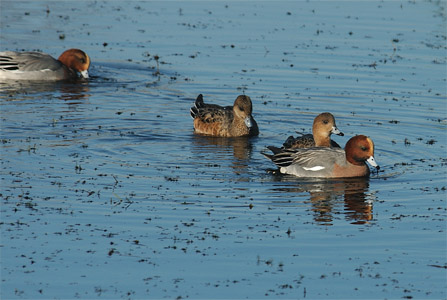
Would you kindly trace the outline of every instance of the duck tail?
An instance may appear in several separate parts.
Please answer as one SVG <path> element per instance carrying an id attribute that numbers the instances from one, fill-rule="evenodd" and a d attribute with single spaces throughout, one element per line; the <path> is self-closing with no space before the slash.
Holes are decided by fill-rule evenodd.
<path id="1" fill-rule="evenodd" d="M 289 151 L 285 150 L 287 151 L 283 151 L 274 155 L 272 159 L 273 163 L 274 163 L 279 167 L 286 167 L 290 166 L 293 162 L 293 158 L 291 154 L 293 154 L 294 153 Z"/>
<path id="2" fill-rule="evenodd" d="M 195 102 L 194 101 L 194 106 L 190 108 L 190 113 L 192 118 L 195 119 L 198 115 L 200 107 L 201 109 L 204 105 L 203 96 L 202 94 L 199 94 Z"/>
<path id="3" fill-rule="evenodd" d="M 273 155 L 275 155 L 281 152 L 283 149 L 273 146 L 267 146 L 267 150 L 268 149 L 273 152 Z"/>
<path id="4" fill-rule="evenodd" d="M 267 158 L 271 160 L 273 160 L 273 158 L 276 154 L 280 153 L 282 149 L 279 148 L 274 146 L 267 146 L 265 147 L 273 153 L 274 154 L 270 154 L 265 151 L 267 150 L 262 150 L 261 153 L 263 155 Z"/>
<path id="5" fill-rule="evenodd" d="M 6 55 L 1 55 L 0 58 L 0 69 L 6 71 L 12 71 L 17 70 L 19 69 L 18 64 L 18 63 L 14 61 L 13 57 Z"/>
<path id="6" fill-rule="evenodd" d="M 260 151 L 265 157 L 269 159 L 279 167 L 286 167 L 292 164 L 293 162 L 293 158 L 292 154 L 296 152 L 293 150 L 284 149 L 273 146 L 267 146 L 266 148 L 270 150 L 274 154 L 269 154 L 264 151 Z"/>
<path id="7" fill-rule="evenodd" d="M 283 148 L 291 148 L 296 139 L 294 136 L 289 136 L 285 141 L 283 144 Z"/>
<path id="8" fill-rule="evenodd" d="M 263 154 L 267 159 L 272 160 L 274 155 L 273 154 L 269 154 L 264 151 L 266 150 L 262 150 L 261 152 L 262 156 Z"/>

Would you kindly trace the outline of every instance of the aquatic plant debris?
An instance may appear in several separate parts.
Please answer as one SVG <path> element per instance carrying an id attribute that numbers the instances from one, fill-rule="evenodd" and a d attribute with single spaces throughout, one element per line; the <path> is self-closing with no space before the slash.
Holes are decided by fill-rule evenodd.
<path id="1" fill-rule="evenodd" d="M 445 19 L 443 2 L 411 1 L 261 2 L 121 2 L 67 1 L 31 2 L 1 1 L 2 50 L 36 50 L 57 55 L 64 49 L 79 46 L 92 57 L 89 81 L 0 85 L 2 168 L 0 200 L 1 264 L 0 299 L 96 298 L 155 299 L 213 299 L 217 298 L 316 299 L 377 298 L 446 299 L 446 195 L 445 118 L 446 48 Z M 310 133 L 314 117 L 329 110 L 346 136 L 333 138 L 341 145 L 357 133 L 370 136 L 375 142 L 375 155 L 382 168 L 367 179 L 312 180 L 278 174 L 260 152 L 267 145 L 281 145 L 288 136 L 300 132 Z M 221 106 L 232 102 L 238 94 L 246 94 L 253 100 L 253 114 L 261 131 L 257 138 L 221 139 L 194 135 L 189 110 L 198 94 Z"/>

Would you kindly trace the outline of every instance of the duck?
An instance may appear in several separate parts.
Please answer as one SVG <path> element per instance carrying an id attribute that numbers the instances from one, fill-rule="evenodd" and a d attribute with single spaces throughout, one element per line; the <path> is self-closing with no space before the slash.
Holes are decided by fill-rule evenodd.
<path id="1" fill-rule="evenodd" d="M 339 144 L 332 140 L 331 139 L 331 134 L 335 134 L 340 136 L 344 136 L 343 132 L 338 129 L 335 122 L 335 118 L 332 114 L 328 112 L 324 112 L 315 117 L 312 128 L 312 134 L 305 134 L 299 137 L 289 136 L 283 144 L 283 149 L 295 149 L 299 148 L 322 147 L 332 147 L 341 148 Z"/>
<path id="2" fill-rule="evenodd" d="M 38 52 L 22 52 L 8 51 L 0 52 L 0 81 L 11 80 L 35 80 L 52 81 L 72 79 L 78 78 L 78 72 L 81 78 L 89 78 L 88 70 L 90 65 L 90 58 L 85 52 L 79 49 L 70 49 L 65 51 L 56 59 L 49 54 Z"/>
<path id="3" fill-rule="evenodd" d="M 214 104 L 206 104 L 203 99 L 203 95 L 199 94 L 193 106 L 190 110 L 191 117 L 193 118 L 194 132 L 198 134 L 219 137 L 230 137 L 253 136 L 257 136 L 259 133 L 259 129 L 257 124 L 252 115 L 252 102 L 250 97 L 245 95 L 239 95 L 234 102 L 233 106 L 225 106 L 225 107 Z"/>
<path id="4" fill-rule="evenodd" d="M 315 147 L 307 148 L 285 149 L 269 148 L 274 154 L 261 153 L 278 166 L 280 173 L 294 175 L 299 177 L 336 178 L 361 177 L 366 177 L 370 175 L 370 170 L 366 162 L 377 170 L 381 169 L 374 158 L 374 144 L 370 137 L 363 135 L 357 135 L 348 140 L 344 149 L 329 147 Z"/>

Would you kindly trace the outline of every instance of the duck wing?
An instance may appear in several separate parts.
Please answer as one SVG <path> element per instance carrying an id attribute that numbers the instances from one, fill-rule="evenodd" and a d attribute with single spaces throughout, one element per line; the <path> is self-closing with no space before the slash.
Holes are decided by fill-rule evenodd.
<path id="1" fill-rule="evenodd" d="M 271 159 L 277 166 L 282 167 L 287 167 L 293 165 L 297 165 L 307 170 L 312 170 L 319 167 L 324 168 L 325 165 L 332 165 L 336 162 L 343 161 L 345 154 L 344 150 L 335 148 L 321 147 L 312 147 L 314 148 L 300 149 L 286 149 L 280 152 L 273 155 Z"/>
<path id="2" fill-rule="evenodd" d="M 0 52 L 0 70 L 5 71 L 15 71 L 28 72 L 46 70 L 56 70 L 60 69 L 63 65 L 61 62 L 55 59 L 50 55 L 38 52 L 19 52 L 7 51 L 5 52 Z"/>
<path id="3" fill-rule="evenodd" d="M 315 146 L 315 142 L 312 134 L 305 134 L 299 137 L 289 136 L 283 144 L 283 148 L 287 149 L 292 148 L 308 148 L 313 147 Z"/>
<path id="4" fill-rule="evenodd" d="M 212 104 L 205 104 L 203 101 L 203 97 L 201 93 L 197 98 L 195 102 L 193 107 L 191 107 L 190 111 L 192 119 L 198 118 L 205 123 L 227 123 L 225 122 L 231 123 L 233 117 L 233 107 L 229 106 L 223 107 L 218 105 Z"/>

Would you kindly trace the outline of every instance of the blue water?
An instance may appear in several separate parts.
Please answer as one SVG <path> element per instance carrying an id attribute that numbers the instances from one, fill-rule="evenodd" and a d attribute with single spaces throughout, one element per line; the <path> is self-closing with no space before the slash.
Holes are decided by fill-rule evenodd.
<path id="1" fill-rule="evenodd" d="M 446 81 L 446 2 L 427 1 L 307 2 L 42 2 L 1 1 L 1 50 L 41 50 L 57 57 L 66 48 L 79 47 L 93 59 L 88 82 L 68 83 L 0 84 L 1 124 L 1 299 L 109 299 L 113 298 L 268 299 L 395 299 L 446 299 L 446 130 L 447 122 Z M 333 137 L 341 145 L 357 133 L 372 137 L 381 171 L 368 179 L 316 180 L 274 175 L 269 170 L 275 167 L 259 153 L 268 145 L 280 145 L 291 134 L 310 131 L 313 118 L 324 110 L 332 112 L 345 137 Z M 229 106 L 239 94 L 248 94 L 254 102 L 254 116 L 261 130 L 259 138 L 221 139 L 194 135 L 188 109 L 200 92 L 208 102 Z"/>

